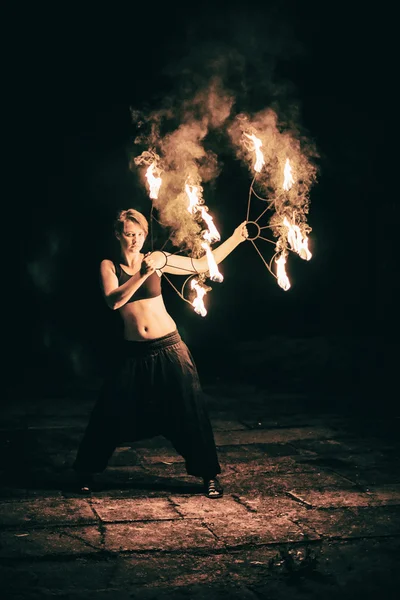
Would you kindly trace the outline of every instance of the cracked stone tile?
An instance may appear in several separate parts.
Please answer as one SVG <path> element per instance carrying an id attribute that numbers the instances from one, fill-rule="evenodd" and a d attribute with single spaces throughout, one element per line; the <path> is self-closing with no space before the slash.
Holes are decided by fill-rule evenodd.
<path id="1" fill-rule="evenodd" d="M 248 514 L 246 508 L 228 496 L 224 496 L 215 501 L 204 497 L 195 497 L 171 496 L 171 500 L 176 506 L 177 511 L 184 517 L 191 518 L 205 519 L 211 516 L 223 516 L 235 518 L 239 518 Z"/>
<path id="2" fill-rule="evenodd" d="M 181 516 L 168 499 L 160 498 L 137 498 L 135 499 L 92 499 L 92 505 L 99 517 L 105 522 L 122 521 L 168 520 L 181 518 Z"/>
<path id="3" fill-rule="evenodd" d="M 87 554 L 95 553 L 101 550 L 101 536 L 97 527 L 83 527 L 69 528 L 63 527 L 56 530 L 22 530 L 6 531 L 0 532 L 0 557 L 5 558 L 28 557 L 33 556 L 42 557 L 58 555 L 64 555 Z"/>
<path id="4" fill-rule="evenodd" d="M 367 537 L 394 536 L 400 534 L 400 508 L 396 506 L 376 507 L 352 507 L 340 509 L 324 510 L 313 509 L 308 511 L 299 517 L 298 522 L 300 526 L 306 525 L 314 530 L 321 536 L 327 538 L 336 537 L 340 538 Z"/>
<path id="5" fill-rule="evenodd" d="M 251 515 L 247 514 L 245 517 L 233 518 L 226 518 L 218 517 L 207 519 L 207 525 L 217 537 L 219 541 L 229 546 L 245 544 L 255 544 L 278 543 L 296 542 L 319 538 L 319 535 L 307 527 L 299 526 L 285 516 L 280 515 L 268 516 Z"/>
<path id="6" fill-rule="evenodd" d="M 247 470 L 241 465 L 236 465 L 236 473 L 231 475 L 226 484 L 226 492 L 242 495 L 257 494 L 263 493 L 269 496 L 289 491 L 298 487 L 316 489 L 334 488 L 347 489 L 355 488 L 356 484 L 337 474 L 322 471 L 316 472 L 312 472 L 290 473 L 286 475 L 279 473 L 268 472 L 263 470 L 263 465 L 261 464 L 256 468 Z"/>
<path id="7" fill-rule="evenodd" d="M 400 484 L 388 484 L 390 485 L 376 486 L 369 486 L 369 492 L 373 497 L 375 502 L 384 505 L 396 505 L 400 504 Z"/>
<path id="8" fill-rule="evenodd" d="M 20 502 L 8 503 L 0 503 L 0 522 L 1 526 L 23 525 L 30 526 L 66 523 L 96 522 L 96 518 L 86 499 L 42 498 L 35 500 L 25 500 Z"/>
<path id="9" fill-rule="evenodd" d="M 351 450 L 351 446 L 347 445 L 346 441 L 341 440 L 329 439 L 322 440 L 295 440 L 291 443 L 300 451 L 306 450 L 310 452 L 316 453 L 317 455 L 330 454 L 341 454 L 348 455 Z"/>
<path id="10" fill-rule="evenodd" d="M 292 442 L 296 440 L 307 439 L 331 438 L 335 436 L 335 432 L 331 429 L 326 427 L 300 427 L 296 428 L 272 429 L 244 431 L 215 432 L 215 441 L 217 446 L 237 444 L 282 443 Z"/>
<path id="11" fill-rule="evenodd" d="M 150 550 L 178 550 L 196 548 L 216 549 L 220 546 L 215 537 L 209 530 L 198 521 L 192 520 L 174 520 L 143 523 L 116 524 L 106 525 L 105 538 L 106 549 L 114 552 Z"/>
<path id="12" fill-rule="evenodd" d="M 231 420 L 211 418 L 212 427 L 214 431 L 238 431 L 243 430 L 248 431 L 248 427 L 242 423 L 236 420 Z"/>
<path id="13" fill-rule="evenodd" d="M 197 555 L 196 558 L 183 552 L 183 553 L 148 555 L 137 554 L 130 556 L 122 556 L 118 559 L 116 569 L 110 584 L 116 587 L 127 589 L 131 586 L 137 584 L 159 589 L 163 585 L 170 587 L 182 587 L 196 583 L 216 581 L 220 578 L 228 576 L 230 566 L 230 558 L 225 554 L 214 553 L 208 556 Z"/>
<path id="14" fill-rule="evenodd" d="M 249 496 L 238 496 L 238 500 L 250 511 L 260 516 L 284 516 L 290 518 L 297 518 L 299 514 L 301 514 L 307 510 L 307 508 L 296 501 L 296 500 L 285 495 L 273 495 L 269 496 L 263 495 L 254 495 Z"/>
<path id="15" fill-rule="evenodd" d="M 329 508 L 352 507 L 364 507 L 376 504 L 373 495 L 362 492 L 350 490 L 325 490 L 299 489 L 292 489 L 289 493 L 312 508 Z"/>
<path id="16" fill-rule="evenodd" d="M 257 444 L 252 444 L 247 447 L 250 454 L 256 458 L 275 457 L 283 457 L 294 456 L 299 455 L 299 451 L 291 444 L 279 443 L 273 443 L 269 444 L 265 443 L 255 443 Z"/>

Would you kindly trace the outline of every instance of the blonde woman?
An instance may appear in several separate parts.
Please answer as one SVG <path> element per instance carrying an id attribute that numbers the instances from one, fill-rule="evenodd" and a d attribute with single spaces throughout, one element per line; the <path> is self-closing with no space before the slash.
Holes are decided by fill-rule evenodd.
<path id="1" fill-rule="evenodd" d="M 79 490 L 83 493 L 90 493 L 94 474 L 104 471 L 116 447 L 124 441 L 136 441 L 159 435 L 165 436 L 184 459 L 187 473 L 203 479 L 205 495 L 210 498 L 220 498 L 224 493 L 217 476 L 221 472 L 212 431 L 195 365 L 189 350 L 178 333 L 176 324 L 166 309 L 161 292 L 161 273 L 184 275 L 209 271 L 205 256 L 197 259 L 156 251 L 143 255 L 142 248 L 148 234 L 148 223 L 144 215 L 134 209 L 120 211 L 114 223 L 114 231 L 120 245 L 120 261 L 116 262 L 106 259 L 101 262 L 100 269 L 101 286 L 105 301 L 112 310 L 118 310 L 123 320 L 124 338 L 118 351 L 118 360 L 104 384 L 77 452 L 73 467 L 76 472 Z M 212 251 L 217 265 L 247 238 L 246 222 L 242 222 L 228 239 Z"/>

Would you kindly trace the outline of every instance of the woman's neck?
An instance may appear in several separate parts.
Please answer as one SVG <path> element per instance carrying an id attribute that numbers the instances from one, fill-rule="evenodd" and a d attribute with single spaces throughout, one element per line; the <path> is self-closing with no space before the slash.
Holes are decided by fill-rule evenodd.
<path id="1" fill-rule="evenodd" d="M 139 265 L 142 261 L 143 256 L 140 252 L 138 253 L 122 254 L 121 257 L 121 263 L 125 265 L 131 269 L 133 269 Z"/>

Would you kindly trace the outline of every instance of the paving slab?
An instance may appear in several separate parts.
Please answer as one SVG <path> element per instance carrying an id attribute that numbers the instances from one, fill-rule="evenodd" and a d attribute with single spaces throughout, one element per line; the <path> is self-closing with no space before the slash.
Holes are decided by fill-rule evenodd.
<path id="1" fill-rule="evenodd" d="M 335 431 L 327 427 L 314 427 L 310 428 L 306 427 L 290 427 L 279 429 L 269 429 L 242 431 L 215 432 L 215 441 L 217 446 L 237 444 L 278 443 L 286 443 L 304 439 L 310 439 L 331 438 L 335 436 Z"/>
<path id="2" fill-rule="evenodd" d="M 248 516 L 248 510 L 242 505 L 229 496 L 225 496 L 214 502 L 205 497 L 189 497 L 172 495 L 170 498 L 179 514 L 184 518 L 206 519 L 211 516 L 216 517 L 239 518 Z"/>
<path id="3" fill-rule="evenodd" d="M 317 456 L 322 456 L 326 454 L 333 455 L 340 454 L 345 456 L 351 453 L 352 447 L 347 440 L 342 438 L 343 439 L 304 440 L 292 440 L 291 444 L 300 452 L 306 450 Z"/>
<path id="4" fill-rule="evenodd" d="M 33 590 L 39 590 L 44 594 L 48 592 L 63 594 L 91 590 L 96 590 L 108 587 L 116 569 L 116 561 L 104 558 L 98 558 L 94 560 L 90 557 L 74 557 L 70 560 L 62 560 L 62 557 L 57 556 L 57 560 L 33 560 L 26 559 L 22 562 L 15 561 L 0 565 L 0 579 L 2 583 L 2 589 L 27 594 Z"/>
<path id="5" fill-rule="evenodd" d="M 203 517 L 209 528 L 215 535 L 219 541 L 228 547 L 234 547 L 242 545 L 248 546 L 255 545 L 277 543 L 302 542 L 306 539 L 309 540 L 315 540 L 319 538 L 319 534 L 309 527 L 307 523 L 303 522 L 299 526 L 290 519 L 284 515 L 270 515 L 266 517 L 255 515 L 248 515 L 235 519 L 224 517 L 225 518 L 211 516 Z"/>
<path id="6" fill-rule="evenodd" d="M 258 450 L 253 450 L 250 445 L 250 449 L 247 453 L 248 458 L 245 470 L 249 473 L 253 471 L 259 472 L 260 467 L 263 473 L 275 474 L 277 475 L 311 473 L 321 473 L 321 467 L 313 461 L 304 460 L 301 455 L 271 457 L 267 455 L 262 451 Z M 239 467 L 235 470 L 238 472 L 243 472 L 243 467 Z"/>
<path id="7" fill-rule="evenodd" d="M 110 584 L 115 587 L 127 589 L 134 584 L 159 589 L 167 586 L 173 588 L 184 588 L 189 585 L 214 582 L 221 578 L 225 581 L 229 578 L 230 566 L 230 556 L 225 552 L 221 554 L 216 551 L 211 555 L 204 556 L 199 554 L 194 557 L 190 554 L 184 553 L 141 555 L 137 553 L 133 555 L 119 556 Z"/>
<path id="8" fill-rule="evenodd" d="M 97 527 L 80 527 L 70 528 L 64 527 L 57 529 L 48 529 L 36 530 L 22 529 L 11 531 L 8 530 L 0 532 L 0 558 L 48 557 L 49 556 L 76 555 L 89 554 L 99 552 L 102 548 L 102 539 L 100 531 Z"/>
<path id="9" fill-rule="evenodd" d="M 115 552 L 153 550 L 176 551 L 184 549 L 206 549 L 210 550 L 221 547 L 216 538 L 199 520 L 180 520 L 130 523 L 126 524 L 113 524 L 105 526 L 105 546 L 107 550 Z"/>
<path id="10" fill-rule="evenodd" d="M 298 516 L 297 522 L 300 526 L 306 525 L 325 538 L 337 538 L 346 539 L 356 537 L 375 537 L 400 535 L 400 507 L 396 506 L 376 507 L 354 507 L 332 510 L 310 510 Z"/>
<path id="11" fill-rule="evenodd" d="M 343 490 L 323 490 L 323 491 L 308 489 L 293 489 L 288 492 L 292 497 L 310 508 L 325 508 L 358 507 L 372 506 L 377 504 L 381 504 L 380 500 L 375 500 L 372 494 L 357 491 Z"/>
<path id="12" fill-rule="evenodd" d="M 400 485 L 374 486 L 369 487 L 367 492 L 363 492 L 346 490 L 326 490 L 322 491 L 306 489 L 302 489 L 290 490 L 290 495 L 302 502 L 309 507 L 318 508 L 323 508 L 353 506 L 387 506 L 400 504 Z"/>
<path id="13" fill-rule="evenodd" d="M 300 503 L 292 496 L 288 494 L 282 495 L 275 494 L 270 496 L 263 494 L 256 495 L 237 495 L 235 500 L 241 504 L 250 512 L 260 516 L 274 517 L 285 516 L 292 519 L 297 519 L 299 515 L 304 513 L 308 508 L 304 503 Z"/>
<path id="14" fill-rule="evenodd" d="M 218 382 L 207 398 L 222 469 L 221 480 L 226 491 L 222 500 L 205 499 L 201 479 L 186 475 L 183 459 L 163 436 L 138 442 L 122 441 L 90 497 L 81 497 L 69 487 L 72 462 L 96 394 L 88 395 L 83 406 L 80 399 L 22 399 L 11 407 L 0 435 L 2 465 L 0 498 L 0 577 L 8 599 L 111 600 L 249 599 L 293 600 L 299 598 L 322 600 L 380 596 L 389 600 L 393 581 L 400 590 L 398 562 L 400 555 L 400 501 L 398 421 L 381 414 L 378 419 L 347 408 L 355 399 L 335 398 L 328 394 L 312 397 L 302 394 L 270 394 L 254 385 Z"/>
<path id="15" fill-rule="evenodd" d="M 396 505 L 400 504 L 400 484 L 388 484 L 390 485 L 376 486 L 369 486 L 369 493 L 373 498 L 375 503 L 380 503 L 383 505 Z"/>
<path id="16" fill-rule="evenodd" d="M 41 526 L 55 524 L 59 525 L 72 523 L 76 524 L 89 523 L 96 523 L 96 516 L 87 501 L 83 499 L 45 498 L 40 498 L 36 500 L 25 500 L 18 502 L 0 502 L 0 527 L 22 525 L 27 527 L 32 526 Z"/>
<path id="17" fill-rule="evenodd" d="M 114 499 L 98 499 L 94 498 L 91 502 L 93 509 L 100 519 L 104 522 L 139 521 L 147 521 L 152 520 L 157 521 L 162 520 L 181 519 L 181 514 L 168 499 L 160 498 Z"/>
<path id="18" fill-rule="evenodd" d="M 298 487 L 316 489 L 325 489 L 329 488 L 345 490 L 350 490 L 356 487 L 357 484 L 338 474 L 326 471 L 290 473 L 286 474 L 279 473 L 279 477 L 274 473 L 263 469 L 263 464 L 253 465 L 250 470 L 246 465 L 239 464 L 235 466 L 236 472 L 232 473 L 227 484 L 229 492 L 238 494 L 261 493 L 266 493 L 266 494 L 287 492 Z"/>
<path id="19" fill-rule="evenodd" d="M 239 420 L 250 429 L 269 429 L 291 427 L 319 427 L 328 425 L 331 429 L 333 425 L 336 430 L 343 422 L 343 417 L 337 414 L 331 413 L 320 415 L 315 415 L 308 413 L 275 414 L 271 416 L 269 407 L 267 406 L 259 410 L 258 418 L 255 418 L 253 409 L 251 417 L 243 417 Z"/>
<path id="20" fill-rule="evenodd" d="M 243 430 L 247 431 L 249 428 L 243 423 L 237 420 L 223 418 L 219 419 L 215 418 L 210 418 L 211 423 L 212 425 L 213 431 L 238 431 Z"/>
<path id="21" fill-rule="evenodd" d="M 300 453 L 292 444 L 284 443 L 256 443 L 246 446 L 251 457 L 256 458 L 291 456 L 301 455 Z M 225 448 L 222 445 L 221 448 Z"/>

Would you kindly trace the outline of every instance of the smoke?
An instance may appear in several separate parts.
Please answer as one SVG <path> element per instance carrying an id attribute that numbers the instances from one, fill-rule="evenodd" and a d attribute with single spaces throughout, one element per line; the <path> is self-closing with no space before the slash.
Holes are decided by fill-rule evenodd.
<path id="1" fill-rule="evenodd" d="M 250 182 L 254 174 L 254 151 L 244 135 L 253 133 L 261 140 L 265 166 L 253 184 L 264 200 L 263 211 L 267 202 L 270 209 L 266 215 L 273 233 L 277 238 L 282 236 L 282 217 L 286 216 L 300 226 L 303 236 L 310 232 L 306 219 L 309 208 L 309 191 L 316 177 L 316 149 L 300 128 L 298 103 L 295 98 L 295 87 L 290 79 L 279 75 L 279 66 L 302 54 L 302 48 L 291 30 L 287 16 L 277 5 L 269 11 L 246 7 L 224 12 L 210 21 L 208 13 L 187 29 L 187 50 L 180 59 L 168 65 L 164 73 L 174 81 L 174 92 L 163 98 L 156 110 L 145 112 L 132 110 L 132 119 L 138 133 L 135 142 L 137 148 L 131 164 L 142 179 L 143 185 L 147 188 L 146 169 L 140 167 L 155 161 L 156 173 L 163 179 L 157 198 L 153 197 L 152 202 L 161 224 L 169 229 L 170 239 L 174 245 L 195 255 L 203 254 L 200 244 L 203 224 L 195 220 L 187 210 L 189 202 L 184 188 L 187 184 L 198 188 L 202 204 L 203 185 L 215 181 L 222 170 L 219 148 L 241 162 L 248 170 Z M 288 158 L 292 166 L 296 184 L 287 192 L 282 188 L 284 165 Z M 210 139 L 219 140 L 218 150 L 213 149 Z"/>
<path id="2" fill-rule="evenodd" d="M 202 196 L 203 183 L 208 183 L 216 179 L 220 172 L 220 165 L 216 153 L 206 146 L 205 140 L 210 131 L 222 129 L 231 114 L 234 98 L 223 89 L 221 81 L 214 77 L 206 88 L 198 91 L 193 98 L 186 98 L 174 112 L 171 108 L 152 112 L 146 115 L 137 111 L 132 111 L 132 117 L 138 129 L 142 129 L 134 142 L 147 148 L 138 156 L 134 157 L 131 166 L 149 165 L 155 161 L 157 173 L 162 177 L 162 183 L 157 198 L 153 198 L 153 207 L 158 211 L 158 218 L 162 225 L 170 229 L 170 239 L 174 245 L 190 252 L 196 256 L 205 253 L 201 248 L 201 240 L 202 223 L 194 219 L 188 211 L 188 197 L 185 190 L 186 185 L 198 187 L 200 205 L 204 203 Z M 146 170 L 144 168 L 140 174 L 145 185 Z"/>
<path id="3" fill-rule="evenodd" d="M 315 182 L 317 170 L 314 160 L 317 155 L 315 145 L 304 136 L 300 132 L 293 124 L 280 123 L 277 113 L 273 109 L 268 108 L 253 115 L 238 114 L 228 129 L 228 133 L 235 151 L 237 158 L 247 165 L 250 171 L 254 168 L 255 158 L 254 144 L 249 143 L 246 135 L 254 135 L 262 142 L 261 150 L 265 163 L 260 173 L 257 173 L 253 185 L 262 196 L 264 201 L 268 203 L 270 211 L 267 215 L 274 235 L 278 237 L 282 235 L 282 221 L 285 216 L 300 227 L 303 237 L 312 231 L 306 220 L 309 209 L 309 195 L 311 186 Z M 285 164 L 289 159 L 295 184 L 288 189 L 283 189 Z M 257 209 L 260 214 L 264 206 Z"/>

